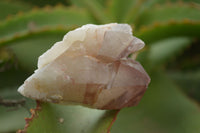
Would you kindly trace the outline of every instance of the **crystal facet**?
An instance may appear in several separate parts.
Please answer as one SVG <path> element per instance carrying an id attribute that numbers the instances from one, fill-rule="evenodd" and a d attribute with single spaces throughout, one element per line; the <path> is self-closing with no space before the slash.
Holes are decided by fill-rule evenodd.
<path id="1" fill-rule="evenodd" d="M 132 30 L 130 26 L 126 24 L 122 24 L 112 23 L 113 24 L 97 25 L 88 24 L 67 33 L 62 41 L 58 42 L 49 50 L 39 57 L 38 64 L 38 68 L 33 75 L 30 76 L 18 90 L 23 95 L 30 98 L 44 101 L 62 104 L 77 104 L 99 109 L 120 109 L 122 108 L 136 105 L 140 100 L 148 86 L 150 79 L 148 75 L 140 64 L 141 63 L 126 57 L 130 54 L 136 54 L 136 52 L 144 47 L 144 42 L 132 35 Z"/>

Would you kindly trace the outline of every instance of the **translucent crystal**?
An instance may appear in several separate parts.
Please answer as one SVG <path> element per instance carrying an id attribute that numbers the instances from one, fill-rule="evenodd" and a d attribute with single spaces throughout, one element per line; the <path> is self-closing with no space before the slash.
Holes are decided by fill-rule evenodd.
<path id="1" fill-rule="evenodd" d="M 113 24 L 97 25 L 88 24 L 66 34 L 64 38 L 61 42 L 57 42 L 53 47 L 39 57 L 38 64 L 38 68 L 33 75 L 30 76 L 18 90 L 24 96 L 43 101 L 64 104 L 77 104 L 99 109 L 119 109 L 130 106 L 136 105 L 140 100 L 148 86 L 150 79 L 148 75 L 140 64 L 136 61 L 127 57 L 130 53 L 136 54 L 136 52 L 144 47 L 144 42 L 132 35 L 132 30 L 130 26 L 126 24 L 122 24 L 112 23 Z"/>

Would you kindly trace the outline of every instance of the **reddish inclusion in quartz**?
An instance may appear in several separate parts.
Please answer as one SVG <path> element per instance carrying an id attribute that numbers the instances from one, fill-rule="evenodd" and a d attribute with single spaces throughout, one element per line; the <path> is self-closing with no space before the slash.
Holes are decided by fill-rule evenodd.
<path id="1" fill-rule="evenodd" d="M 19 90 L 22 94 L 30 98 L 64 104 L 79 104 L 99 109 L 120 109 L 122 108 L 136 105 L 140 100 L 148 86 L 150 79 L 148 75 L 140 64 L 140 63 L 132 59 L 126 57 L 132 53 L 134 54 L 144 46 L 144 43 L 139 39 L 133 36 L 132 35 L 130 26 L 125 24 L 109 24 L 100 27 L 92 25 L 86 25 L 84 30 L 86 36 L 83 41 L 78 40 L 73 42 L 73 44 L 64 52 L 55 59 L 36 71 L 25 83 Z M 35 91 L 39 96 L 35 96 L 30 93 L 31 89 Z"/>

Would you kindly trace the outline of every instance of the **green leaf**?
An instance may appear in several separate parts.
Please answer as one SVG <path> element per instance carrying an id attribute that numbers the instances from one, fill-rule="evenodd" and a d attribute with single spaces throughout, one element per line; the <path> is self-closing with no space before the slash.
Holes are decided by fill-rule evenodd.
<path id="1" fill-rule="evenodd" d="M 199 38 L 200 36 L 200 22 L 194 22 L 186 21 L 184 22 L 177 22 L 165 24 L 162 24 L 152 25 L 148 27 L 146 27 L 140 30 L 135 32 L 135 36 L 136 36 L 143 40 L 148 45 L 160 40 L 163 39 L 175 37 L 194 37 Z"/>
<path id="2" fill-rule="evenodd" d="M 112 21 L 121 22 L 123 22 L 123 20 L 130 11 L 131 13 L 131 10 L 135 9 L 135 4 L 136 6 L 137 2 L 136 0 L 111 0 L 107 8 L 108 12 L 109 11 L 111 18 L 112 16 Z M 135 15 L 133 12 L 132 15 Z"/>
<path id="3" fill-rule="evenodd" d="M 191 44 L 192 40 L 192 39 L 184 37 L 177 37 L 175 38 L 171 38 L 163 40 L 160 41 L 153 44 L 151 44 L 149 51 L 149 53 L 148 58 L 150 63 L 151 61 L 151 67 L 155 67 L 156 65 L 156 68 L 160 66 L 158 65 L 165 64 L 170 59 L 174 58 L 187 47 Z"/>
<path id="4" fill-rule="evenodd" d="M 82 1 L 84 0 L 70 0 L 70 4 L 71 2 L 73 6 L 74 5 L 78 7 L 84 8 L 85 6 L 84 2 Z M 92 1 L 99 4 L 103 7 L 102 8 L 106 5 L 108 1 L 106 0 L 94 0 Z"/>
<path id="5" fill-rule="evenodd" d="M 136 22 L 136 28 L 138 28 L 145 25 L 150 25 L 156 22 L 157 23 L 163 23 L 171 21 L 178 22 L 182 22 L 183 20 L 198 21 L 200 20 L 200 6 L 192 4 L 185 4 L 182 3 L 178 4 L 160 5 L 155 6 L 151 8 L 150 8 L 142 13 L 138 18 Z"/>
<path id="6" fill-rule="evenodd" d="M 28 111 L 27 111 L 23 108 L 18 109 L 14 109 L 14 110 L 13 112 L 10 108 L 11 111 L 9 111 L 9 108 L 3 107 L 0 106 L 0 118 L 1 116 L 0 123 L 0 132 L 3 133 L 11 132 L 15 132 L 20 128 L 22 128 L 25 124 L 25 123 L 23 119 L 23 118 L 28 116 L 29 115 Z"/>
<path id="7" fill-rule="evenodd" d="M 50 28 L 47 30 L 43 30 L 27 34 L 14 38 L 10 40 L 4 41 L 4 43 L 0 43 L 0 46 L 6 46 L 10 48 L 14 53 L 19 62 L 20 66 L 21 66 L 27 70 L 31 71 L 32 72 L 37 66 L 37 61 L 39 56 L 52 46 L 55 42 L 60 41 L 61 41 L 63 37 L 69 30 L 70 29 L 62 28 L 61 29 L 55 28 L 50 29 Z"/>
<path id="8" fill-rule="evenodd" d="M 6 38 L 11 38 L 14 36 L 19 36 L 20 34 L 24 34 L 31 31 L 35 31 L 41 28 L 56 27 L 60 26 L 60 25 L 68 27 L 69 26 L 74 26 L 81 25 L 93 22 L 93 21 L 85 10 L 82 10 L 74 8 L 66 8 L 58 7 L 56 8 L 49 8 L 37 10 L 34 10 L 30 12 L 25 13 L 22 15 L 18 15 L 9 20 L 1 22 L 0 25 L 0 36 L 1 40 L 5 39 Z"/>
<path id="9" fill-rule="evenodd" d="M 44 0 L 19 0 L 17 1 L 22 1 L 22 2 L 36 6 L 45 7 L 43 6 L 49 5 L 53 5 L 60 4 L 69 5 L 69 0 L 52 0 L 48 1 Z"/>
<path id="10" fill-rule="evenodd" d="M 0 3 L 1 14 L 0 15 L 0 20 L 3 20 L 7 18 L 7 17 L 11 17 L 11 15 L 14 15 L 21 11 L 27 11 L 31 9 L 31 6 L 17 1 L 12 1 L 14 0 L 10 1 L 6 0 L 1 0 Z"/>
<path id="11" fill-rule="evenodd" d="M 25 122 L 23 118 L 28 117 L 30 116 L 29 109 L 34 107 L 35 105 L 34 101 L 29 99 L 27 99 L 20 95 L 17 91 L 18 86 L 12 86 L 8 87 L 0 88 L 0 119 L 0 132 L 3 133 L 12 132 L 16 132 L 19 128 L 23 128 L 25 124 Z M 4 103 L 3 105 L 2 100 L 2 99 L 8 101 L 5 103 L 16 102 L 18 103 L 14 104 L 13 104 L 9 106 Z M 24 102 L 26 103 L 22 104 L 22 100 L 26 101 Z"/>
<path id="12" fill-rule="evenodd" d="M 4 87 L 9 87 L 18 86 L 23 83 L 23 82 L 29 74 L 29 73 L 25 71 L 20 68 L 19 69 L 18 63 L 14 55 L 11 51 L 11 50 L 5 48 L 1 48 L 0 51 L 0 90 L 6 88 Z M 0 92 L 0 96 L 1 98 L 1 94 Z"/>
<path id="13" fill-rule="evenodd" d="M 182 1 L 178 0 L 171 0 L 167 1 L 169 5 L 169 2 L 171 4 L 179 2 L 180 3 L 184 3 L 182 2 L 190 4 L 200 3 L 200 1 L 198 0 L 180 0 Z M 166 0 L 157 0 L 157 2 L 162 4 L 166 4 Z"/>
<path id="14" fill-rule="evenodd" d="M 29 73 L 22 70 L 18 68 L 19 69 L 15 68 L 14 67 L 13 65 L 11 68 L 5 71 L 1 72 L 0 73 L 0 90 L 6 87 L 18 86 L 22 84 L 24 80 L 29 76 L 27 75 L 31 75 Z"/>
<path id="15" fill-rule="evenodd" d="M 13 55 L 10 51 L 10 50 L 5 49 L 1 49 L 0 52 L 0 58 L 6 63 L 3 63 L 0 69 L 0 119 L 0 132 L 14 132 L 18 129 L 22 127 L 23 127 L 24 123 L 23 118 L 29 116 L 29 108 L 33 107 L 34 106 L 33 101 L 29 100 L 31 99 L 26 99 L 17 92 L 17 90 L 18 86 L 22 84 L 29 74 L 25 71 L 21 70 L 16 63 L 15 59 Z"/>
<path id="16" fill-rule="evenodd" d="M 144 50 L 141 50 L 137 56 L 136 60 L 140 62 L 140 63 L 143 67 L 147 73 L 151 73 L 152 69 L 151 65 L 152 65 L 150 60 L 149 59 L 149 55 L 150 49 L 149 51 L 149 46 L 144 46 L 146 47 L 142 49 Z M 133 57 L 132 57 L 130 58 L 135 58 Z"/>
<path id="17" fill-rule="evenodd" d="M 200 79 L 200 70 L 191 70 L 187 72 L 182 71 L 184 72 L 175 71 L 177 72 L 172 71 L 167 74 L 175 81 L 175 82 L 183 91 L 184 92 L 191 98 L 195 100 L 199 103 L 200 103 L 200 81 L 199 83 Z"/>
<path id="18" fill-rule="evenodd" d="M 80 106 L 72 106 L 60 105 L 56 104 L 42 103 L 40 106 L 40 110 L 35 112 L 37 116 L 33 117 L 33 120 L 27 125 L 29 125 L 27 129 L 26 129 L 28 133 L 42 132 L 47 133 L 47 132 L 64 133 L 62 132 L 69 133 L 105 133 L 109 132 L 110 125 L 111 125 L 113 120 L 116 116 L 118 112 L 119 111 L 107 111 L 92 109 Z"/>
<path id="19" fill-rule="evenodd" d="M 72 3 L 76 5 L 84 8 L 88 10 L 97 21 L 97 23 L 106 23 L 108 22 L 108 18 L 104 11 L 104 8 L 101 3 L 97 0 L 91 0 L 93 1 L 89 0 L 71 0 Z"/>
<path id="20" fill-rule="evenodd" d="M 129 10 L 124 16 L 124 18 L 123 22 L 129 23 L 133 23 L 136 24 L 138 18 L 143 12 L 147 10 L 151 10 L 153 6 L 159 2 L 161 0 L 150 0 L 152 1 L 144 0 L 135 0 L 135 2 Z"/>
<path id="21" fill-rule="evenodd" d="M 16 63 L 15 60 L 14 54 L 8 49 L 4 48 L 0 48 L 0 73 L 3 72 L 11 67 Z"/>
<path id="22" fill-rule="evenodd" d="M 200 60 L 199 62 L 200 57 L 200 53 L 199 51 L 200 47 L 199 42 L 200 44 L 200 39 L 198 38 L 193 40 L 191 45 L 186 49 L 185 48 L 184 52 L 179 55 L 169 64 L 168 63 L 166 67 L 168 70 L 179 71 L 183 71 L 198 70 L 200 65 Z"/>
<path id="23" fill-rule="evenodd" d="M 10 62 L 10 66 L 6 66 L 8 68 L 6 68 L 1 71 L 0 72 L 0 119 L 0 131 L 1 133 L 10 132 L 14 132 L 18 129 L 23 127 L 25 123 L 23 119 L 24 117 L 28 117 L 30 115 L 29 113 L 29 109 L 34 107 L 34 101 L 23 97 L 17 91 L 17 89 L 24 81 L 30 74 L 16 66 L 15 62 Z"/>
<path id="24" fill-rule="evenodd" d="M 127 133 L 157 133 L 155 132 L 164 133 L 195 133 L 200 132 L 200 125 L 199 127 L 200 120 L 200 116 L 199 107 L 189 99 L 185 95 L 181 93 L 177 86 L 172 83 L 171 79 L 166 76 L 163 72 L 157 69 L 151 76 L 151 83 L 147 91 L 138 106 L 124 109 L 119 112 L 118 118 L 112 128 L 111 133 L 120 133 L 124 131 Z"/>

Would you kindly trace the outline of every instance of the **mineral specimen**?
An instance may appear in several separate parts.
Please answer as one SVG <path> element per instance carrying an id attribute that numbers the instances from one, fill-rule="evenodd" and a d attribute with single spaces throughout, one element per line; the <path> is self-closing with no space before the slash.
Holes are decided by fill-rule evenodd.
<path id="1" fill-rule="evenodd" d="M 38 68 L 33 75 L 30 76 L 18 90 L 23 95 L 30 98 L 38 100 L 62 104 L 78 104 L 93 108 L 110 110 L 115 109 L 120 109 L 126 107 L 137 105 L 148 86 L 150 79 L 148 75 L 140 64 L 136 61 L 130 58 L 126 58 L 131 54 L 136 54 L 136 52 L 144 47 L 144 42 L 132 35 L 132 30 L 130 26 L 125 24 L 110 23 L 112 24 L 98 25 L 88 24 L 67 33 L 62 41 L 58 42 L 49 50 L 39 57 L 38 64 Z"/>

